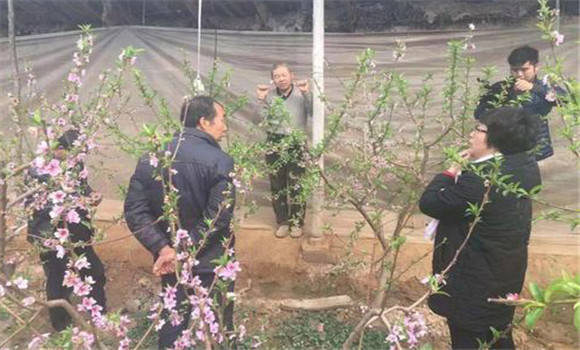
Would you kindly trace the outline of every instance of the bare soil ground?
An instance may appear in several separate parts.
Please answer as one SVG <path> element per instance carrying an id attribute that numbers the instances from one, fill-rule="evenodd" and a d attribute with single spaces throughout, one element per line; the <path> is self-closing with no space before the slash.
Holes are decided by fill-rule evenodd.
<path id="1" fill-rule="evenodd" d="M 324 236 L 330 247 L 329 260 L 335 263 L 307 263 L 302 259 L 301 250 L 307 239 L 275 238 L 273 234 L 272 217 L 269 208 L 263 208 L 256 215 L 243 222 L 237 233 L 236 251 L 244 269 L 235 287 L 241 301 L 236 305 L 238 322 L 246 322 L 250 333 L 259 332 L 266 319 L 273 327 L 294 314 L 279 310 L 279 304 L 285 299 L 303 299 L 343 294 L 352 296 L 359 305 L 365 305 L 376 284 L 366 264 L 373 254 L 374 241 L 363 233 L 361 238 L 356 242 L 351 260 L 344 260 L 346 237 L 343 230 L 352 219 L 353 212 L 346 212 L 331 223 L 338 228 L 334 236 Z M 124 225 L 112 225 L 107 216 L 118 211 L 120 202 L 108 201 L 100 212 L 98 224 L 107 230 L 107 240 L 111 242 L 96 247 L 107 268 L 107 294 L 110 310 L 124 309 L 131 316 L 142 315 L 155 300 L 159 287 L 159 280 L 151 274 L 152 258 L 133 237 L 127 237 L 128 231 Z M 400 275 L 389 299 L 389 305 L 409 305 L 419 298 L 427 289 L 419 281 L 430 272 L 430 255 L 431 243 L 415 238 L 414 231 L 410 231 L 408 241 L 401 250 L 395 275 Z M 560 249 L 556 237 L 537 239 L 531 243 L 527 279 L 542 285 L 559 276 L 562 272 L 579 273 L 578 244 L 567 244 L 569 249 Z M 515 339 L 519 349 L 577 349 L 580 345 L 577 334 L 572 325 L 572 309 L 562 308 L 544 317 L 532 334 L 518 328 L 515 332 Z M 431 331 L 431 340 L 437 349 L 449 348 L 447 327 L 444 319 L 432 313 L 423 305 L 419 310 L 425 314 Z M 35 256 L 30 256 L 27 268 L 30 273 L 39 277 L 32 287 L 42 296 L 42 270 Z M 360 313 L 359 307 L 341 312 L 346 322 L 355 322 Z M 0 324 L 0 338 L 8 335 L 15 325 L 5 321 Z M 34 326 L 44 332 L 50 330 L 45 313 Z M 11 249 L 28 249 L 28 244 L 23 240 L 18 240 Z M 280 345 L 265 343 L 266 349 Z M 14 346 L 27 338 L 23 337 L 15 341 Z M 252 316 L 248 317 L 248 310 L 252 310 Z M 535 233 L 538 237 L 542 237 L 541 232 Z"/>

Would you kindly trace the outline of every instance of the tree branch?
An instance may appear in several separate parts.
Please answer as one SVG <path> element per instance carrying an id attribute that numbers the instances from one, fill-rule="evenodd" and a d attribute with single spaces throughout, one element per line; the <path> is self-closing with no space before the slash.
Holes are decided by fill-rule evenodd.
<path id="1" fill-rule="evenodd" d="M 18 329 L 14 332 L 0 344 L 0 348 L 2 348 L 7 344 L 22 331 L 29 327 L 30 323 L 41 313 L 42 309 L 39 309 L 35 314 Z"/>

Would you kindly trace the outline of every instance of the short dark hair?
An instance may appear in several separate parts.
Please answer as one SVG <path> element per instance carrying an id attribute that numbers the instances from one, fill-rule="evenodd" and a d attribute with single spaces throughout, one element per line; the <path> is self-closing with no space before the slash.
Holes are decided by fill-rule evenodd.
<path id="1" fill-rule="evenodd" d="M 217 103 L 212 97 L 208 96 L 196 96 L 185 100 L 181 108 L 180 116 L 180 120 L 182 124 L 186 127 L 196 127 L 199 121 L 202 117 L 212 122 L 217 113 L 216 109 L 214 104 Z"/>
<path id="2" fill-rule="evenodd" d="M 72 129 L 65 131 L 57 140 L 59 147 L 61 147 L 66 150 L 70 150 L 73 146 L 73 143 L 79 139 L 80 134 L 78 130 L 74 129 Z"/>
<path id="3" fill-rule="evenodd" d="M 508 62 L 510 66 L 521 66 L 528 62 L 535 65 L 539 62 L 539 54 L 538 50 L 532 47 L 526 45 L 517 48 L 512 51 L 508 57 Z"/>
<path id="4" fill-rule="evenodd" d="M 271 71 L 271 75 L 273 78 L 273 71 L 277 69 L 283 67 L 287 68 L 290 73 L 292 73 L 292 71 L 286 62 L 277 62 L 272 65 Z"/>
<path id="5" fill-rule="evenodd" d="M 487 145 L 497 149 L 503 154 L 510 154 L 528 151 L 535 147 L 539 128 L 539 122 L 538 117 L 532 115 L 521 108 L 511 107 L 501 107 L 492 110 L 485 114 L 479 121 L 483 124 L 487 126 Z"/>

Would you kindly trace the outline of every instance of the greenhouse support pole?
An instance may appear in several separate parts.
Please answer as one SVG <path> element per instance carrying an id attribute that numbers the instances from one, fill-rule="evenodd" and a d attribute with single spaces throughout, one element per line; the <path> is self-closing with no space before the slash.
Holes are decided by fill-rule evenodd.
<path id="1" fill-rule="evenodd" d="M 313 94 L 313 111 L 312 144 L 317 145 L 322 142 L 324 134 L 324 119 L 325 105 L 321 98 L 324 92 L 324 0 L 313 0 L 313 32 L 312 73 L 313 82 L 312 86 Z M 322 238 L 322 212 L 324 200 L 324 188 L 320 181 L 311 201 L 311 219 L 309 240 L 311 243 Z M 324 166 L 324 160 L 322 155 L 318 161 L 318 165 L 322 170 Z"/>

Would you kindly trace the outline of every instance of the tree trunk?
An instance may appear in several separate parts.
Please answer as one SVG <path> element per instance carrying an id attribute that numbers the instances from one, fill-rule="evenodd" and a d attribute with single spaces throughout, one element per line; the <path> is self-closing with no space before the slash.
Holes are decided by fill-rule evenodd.
<path id="1" fill-rule="evenodd" d="M 12 70 L 12 76 L 14 87 L 14 97 L 18 100 L 14 107 L 14 117 L 13 121 L 16 123 L 17 129 L 16 135 L 17 139 L 15 154 L 17 159 L 22 163 L 24 138 L 24 123 L 22 115 L 20 111 L 21 95 L 20 74 L 18 64 L 18 59 L 16 47 L 15 14 L 14 9 L 13 0 L 8 0 L 7 4 L 8 6 L 8 24 L 9 46 Z"/>
<path id="2" fill-rule="evenodd" d="M 342 349 L 345 350 L 351 349 L 354 342 L 359 339 L 361 332 L 363 332 L 367 323 L 373 316 L 377 316 L 384 308 L 388 295 L 389 297 L 392 280 L 392 276 L 396 267 L 394 263 L 389 269 L 384 267 L 387 259 L 391 259 L 392 252 L 394 248 L 390 244 L 387 249 L 383 251 L 383 258 L 377 263 L 381 266 L 378 279 L 378 290 L 369 306 L 369 310 L 367 312 L 355 327 L 347 339 L 343 344 Z M 407 222 L 414 207 L 414 205 L 409 204 L 401 210 L 397 217 L 397 224 L 392 234 L 391 242 L 401 236 L 401 233 Z M 378 232 L 375 234 L 380 235 L 384 238 L 384 232 Z M 376 226 L 378 227 L 382 227 L 382 221 Z"/>
<path id="3" fill-rule="evenodd" d="M 349 0 L 347 4 L 348 18 L 348 29 L 351 33 L 355 32 L 358 22 L 358 20 L 357 1 L 351 0 Z"/>
<path id="4" fill-rule="evenodd" d="M 301 31 L 303 32 L 307 32 L 312 30 L 312 24 L 313 26 L 312 20 L 313 2 L 310 0 L 301 0 L 301 4 L 300 8 L 301 14 Z"/>
<path id="5" fill-rule="evenodd" d="M 111 0 L 102 0 L 103 8 L 101 19 L 101 22 L 103 27 L 107 27 L 111 25 L 112 4 Z"/>
<path id="6" fill-rule="evenodd" d="M 198 1 L 196 0 L 192 0 L 190 1 L 186 1 L 185 4 L 186 9 L 190 12 L 190 16 L 189 17 L 191 18 L 190 23 L 192 24 L 190 24 L 192 28 L 197 28 L 198 7 Z M 211 3 L 215 8 L 215 0 Z M 202 27 L 203 25 L 203 17 L 202 19 Z M 204 9 L 202 4 L 202 10 Z"/>
<path id="7" fill-rule="evenodd" d="M 0 271 L 3 271 L 5 260 L 6 243 L 7 231 L 6 208 L 7 206 L 7 185 L 4 173 L 0 171 Z M 0 164 L 0 169 L 4 168 L 5 165 L 2 161 Z"/>
<path id="8" fill-rule="evenodd" d="M 256 16 L 255 16 L 258 21 L 260 25 L 260 29 L 266 29 L 267 23 L 269 19 L 269 12 L 266 4 L 262 1 L 253 0 L 253 4 L 256 12 Z"/>
<path id="9" fill-rule="evenodd" d="M 20 86 L 20 76 L 18 64 L 16 48 L 15 29 L 15 15 L 14 11 L 13 0 L 8 0 L 8 27 L 9 43 L 11 59 L 13 80 L 14 88 L 14 96 L 20 100 L 21 89 Z"/>

